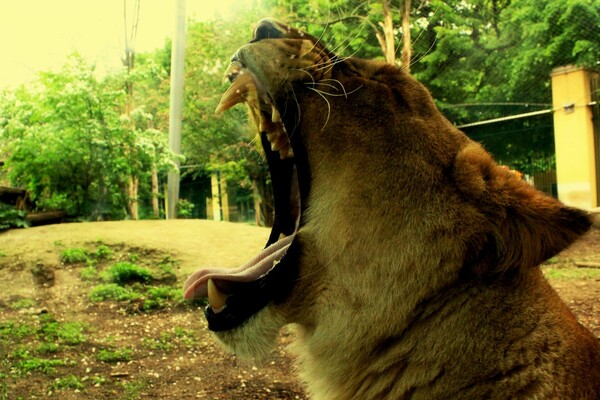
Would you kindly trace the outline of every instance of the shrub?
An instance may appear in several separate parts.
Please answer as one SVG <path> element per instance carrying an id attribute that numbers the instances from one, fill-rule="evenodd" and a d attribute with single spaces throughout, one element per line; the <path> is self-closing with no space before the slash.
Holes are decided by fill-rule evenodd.
<path id="1" fill-rule="evenodd" d="M 12 228 L 19 228 L 28 227 L 29 225 L 25 219 L 26 212 L 18 210 L 14 207 L 0 202 L 0 231 L 6 230 Z"/>
<path id="2" fill-rule="evenodd" d="M 136 299 L 142 296 L 138 293 L 113 283 L 110 284 L 100 285 L 93 288 L 89 296 L 91 301 L 98 302 L 108 300 L 123 301 Z"/>
<path id="3" fill-rule="evenodd" d="M 143 305 L 143 310 L 159 309 L 168 307 L 171 302 L 177 299 L 181 298 L 183 299 L 180 289 L 163 286 L 150 288 L 147 292 L 147 295 Z"/>
<path id="4" fill-rule="evenodd" d="M 103 274 L 104 281 L 113 282 L 120 285 L 135 282 L 139 282 L 146 283 L 152 279 L 152 275 L 150 271 L 135 264 L 127 262 L 119 262 L 110 267 Z"/>
<path id="5" fill-rule="evenodd" d="M 124 348 L 125 349 L 119 349 L 111 350 L 103 349 L 98 352 L 97 359 L 100 361 L 109 363 L 114 362 L 126 362 L 131 360 L 131 356 L 132 350 Z"/>
<path id="6" fill-rule="evenodd" d="M 66 249 L 61 252 L 61 261 L 66 264 L 70 264 L 86 262 L 89 254 L 87 250 L 78 248 L 71 249 Z"/>

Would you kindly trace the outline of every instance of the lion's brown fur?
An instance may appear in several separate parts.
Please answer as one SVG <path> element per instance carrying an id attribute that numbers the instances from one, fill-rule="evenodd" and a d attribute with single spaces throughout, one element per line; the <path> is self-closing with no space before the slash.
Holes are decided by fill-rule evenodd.
<path id="1" fill-rule="evenodd" d="M 246 47 L 246 64 L 263 74 L 275 98 L 288 102 L 290 89 L 280 83 L 286 78 L 294 80 L 293 92 L 302 116 L 293 134 L 306 150 L 311 179 L 308 207 L 296 239 L 301 244 L 300 277 L 288 299 L 270 305 L 237 330 L 220 335 L 233 350 L 252 357 L 269 351 L 264 341 L 272 341 L 283 324 L 294 324 L 299 336 L 294 348 L 309 391 L 314 399 L 504 399 L 523 398 L 550 399 L 600 399 L 600 347 L 596 338 L 579 324 L 542 275 L 538 265 L 567 247 L 591 226 L 587 215 L 535 190 L 512 173 L 498 166 L 483 148 L 452 126 L 437 110 L 426 88 L 399 69 L 380 62 L 349 59 L 330 69 L 327 78 L 339 81 L 348 96 L 326 96 L 329 107 L 318 93 L 305 87 L 303 74 L 295 75 L 285 39 L 257 41 Z M 260 54 L 289 63 L 275 66 L 260 58 Z"/>

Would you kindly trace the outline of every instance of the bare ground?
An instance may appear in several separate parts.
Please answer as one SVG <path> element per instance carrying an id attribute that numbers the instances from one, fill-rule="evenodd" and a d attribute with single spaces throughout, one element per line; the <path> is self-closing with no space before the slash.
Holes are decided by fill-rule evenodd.
<path id="1" fill-rule="evenodd" d="M 188 274 L 205 265 L 237 266 L 255 254 L 266 241 L 269 230 L 246 225 L 197 220 L 134 221 L 65 224 L 11 231 L 0 234 L 0 347 L 0 384 L 0 400 L 45 398 L 60 399 L 307 399 L 294 375 L 293 367 L 284 347 L 293 339 L 284 331 L 270 359 L 260 364 L 241 361 L 221 349 L 207 329 L 200 305 L 192 306 L 177 303 L 157 310 L 145 311 L 136 308 L 136 301 L 90 301 L 89 293 L 97 283 L 81 279 L 84 264 L 65 264 L 59 255 L 66 249 L 107 245 L 114 251 L 113 258 L 159 263 L 166 259 L 174 261 L 178 287 Z M 582 261 L 600 263 L 600 229 L 594 229 L 575 245 L 550 261 L 544 268 L 553 284 L 581 321 L 600 338 L 600 274 L 594 269 L 578 269 L 574 263 Z M 85 328 L 80 341 L 72 342 L 59 335 L 55 337 L 58 347 L 47 349 L 49 320 L 64 325 L 75 321 Z M 101 356 L 127 350 L 127 357 L 108 359 Z M 43 368 L 43 362 L 58 361 L 56 366 Z"/>

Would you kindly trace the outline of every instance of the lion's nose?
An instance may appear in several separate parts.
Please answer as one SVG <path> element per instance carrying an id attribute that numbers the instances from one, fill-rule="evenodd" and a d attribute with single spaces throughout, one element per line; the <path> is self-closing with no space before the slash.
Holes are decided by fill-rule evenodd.
<path id="1" fill-rule="evenodd" d="M 257 25 L 254 29 L 253 38 L 250 43 L 256 42 L 265 39 L 273 39 L 282 38 L 285 36 L 284 31 L 281 30 L 281 23 L 271 19 L 262 19 Z"/>

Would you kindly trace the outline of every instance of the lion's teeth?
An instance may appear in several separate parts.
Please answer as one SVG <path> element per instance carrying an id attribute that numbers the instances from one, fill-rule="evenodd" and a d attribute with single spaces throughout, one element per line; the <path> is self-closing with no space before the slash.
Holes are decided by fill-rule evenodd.
<path id="1" fill-rule="evenodd" d="M 272 107 L 272 111 L 271 120 L 276 123 L 279 122 L 281 122 L 281 117 L 279 111 L 274 107 Z"/>
<path id="2" fill-rule="evenodd" d="M 207 285 L 208 293 L 208 303 L 215 313 L 222 311 L 226 304 L 226 300 L 228 296 L 220 291 L 210 278 Z"/>
<path id="3" fill-rule="evenodd" d="M 269 119 L 261 115 L 259 124 L 259 128 L 260 132 L 265 132 L 267 133 L 267 137 L 270 141 L 269 135 L 273 135 L 277 133 L 277 128 L 274 123 L 268 120 Z"/>
<path id="4" fill-rule="evenodd" d="M 289 144 L 283 148 L 279 150 L 280 158 L 282 160 L 288 158 L 293 158 L 294 156 L 293 150 L 291 146 Z"/>
<path id="5" fill-rule="evenodd" d="M 271 150 L 274 151 L 278 151 L 288 144 L 288 142 L 287 137 L 281 134 L 278 134 L 271 142 Z"/>
<path id="6" fill-rule="evenodd" d="M 254 103 L 259 104 L 258 99 L 259 95 L 257 91 L 256 81 L 254 75 L 248 70 L 243 68 L 239 62 L 233 62 L 229 67 L 225 75 L 232 83 L 222 97 L 215 111 L 218 114 L 227 110 L 237 104 L 246 101 L 250 104 Z"/>

